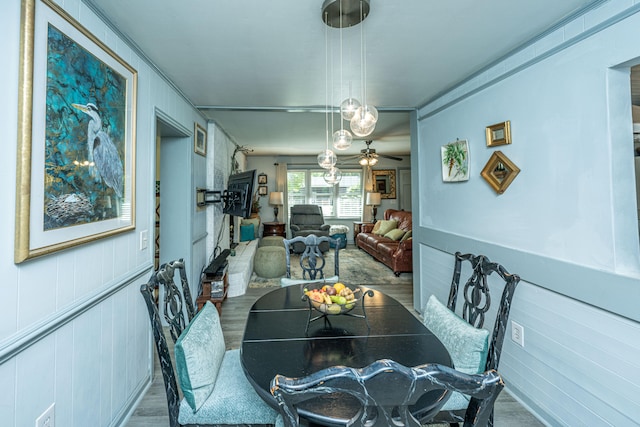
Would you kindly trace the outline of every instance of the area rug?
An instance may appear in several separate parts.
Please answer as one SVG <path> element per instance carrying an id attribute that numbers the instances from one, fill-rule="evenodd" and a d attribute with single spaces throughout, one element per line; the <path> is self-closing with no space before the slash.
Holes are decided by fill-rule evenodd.
<path id="1" fill-rule="evenodd" d="M 344 283 L 353 285 L 375 283 L 381 285 L 387 284 L 391 285 L 396 284 L 412 284 L 413 273 L 401 273 L 400 277 L 396 277 L 391 269 L 385 265 L 377 261 L 371 256 L 362 250 L 355 248 L 348 248 L 339 250 L 339 273 L 340 281 Z M 274 287 L 280 287 L 280 278 L 267 279 L 260 277 L 253 273 L 249 284 L 249 288 Z M 302 270 L 299 263 L 299 255 L 291 254 L 291 278 L 302 278 Z M 330 250 L 325 254 L 326 264 L 324 271 L 326 276 L 333 276 L 334 256 L 334 250 Z"/>

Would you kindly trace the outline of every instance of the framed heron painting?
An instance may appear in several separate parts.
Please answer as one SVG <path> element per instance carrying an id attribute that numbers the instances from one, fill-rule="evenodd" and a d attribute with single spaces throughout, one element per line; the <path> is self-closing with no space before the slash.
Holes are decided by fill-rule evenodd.
<path id="1" fill-rule="evenodd" d="M 135 137 L 137 72 L 111 49 L 50 0 L 23 0 L 21 30 L 21 50 L 16 207 L 16 239 L 14 261 L 18 262 L 135 229 Z"/>

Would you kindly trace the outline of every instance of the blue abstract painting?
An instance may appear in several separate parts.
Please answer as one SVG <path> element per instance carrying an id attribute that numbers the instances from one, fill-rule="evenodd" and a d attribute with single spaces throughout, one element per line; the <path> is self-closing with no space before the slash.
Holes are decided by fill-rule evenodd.
<path id="1" fill-rule="evenodd" d="M 117 218 L 121 213 L 124 196 L 125 162 L 130 160 L 125 157 L 127 114 L 126 108 L 127 80 L 111 67 L 49 23 L 47 41 L 45 158 L 44 167 L 44 230 L 48 230 Z"/>

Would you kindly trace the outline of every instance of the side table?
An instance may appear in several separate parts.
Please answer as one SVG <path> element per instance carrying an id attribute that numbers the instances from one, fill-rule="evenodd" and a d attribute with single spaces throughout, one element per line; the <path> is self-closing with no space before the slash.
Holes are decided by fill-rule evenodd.
<path id="1" fill-rule="evenodd" d="M 286 239 L 285 223 L 281 222 L 263 222 L 263 237 L 268 236 L 280 236 Z"/>
<path id="2" fill-rule="evenodd" d="M 200 310 L 208 300 L 215 305 L 218 311 L 219 315 L 221 315 L 222 305 L 228 294 L 228 263 L 226 260 L 223 266 L 214 274 L 208 274 L 204 273 L 201 279 L 201 294 L 196 298 L 197 309 Z"/>
<path id="3" fill-rule="evenodd" d="M 364 228 L 367 228 L 367 226 L 374 226 L 375 224 L 371 222 L 365 222 L 353 222 L 353 232 L 354 244 L 356 243 L 356 239 L 357 235 L 361 232 L 364 232 Z"/>

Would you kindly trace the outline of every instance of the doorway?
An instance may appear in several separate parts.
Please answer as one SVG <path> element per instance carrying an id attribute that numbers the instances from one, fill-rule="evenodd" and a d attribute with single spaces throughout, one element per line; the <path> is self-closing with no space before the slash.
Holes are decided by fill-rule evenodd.
<path id="1" fill-rule="evenodd" d="M 631 88 L 632 120 L 633 122 L 633 139 L 634 149 L 633 149 L 635 164 L 636 197 L 637 207 L 638 230 L 640 230 L 640 65 L 631 67 L 631 76 L 630 74 Z"/>
<path id="2" fill-rule="evenodd" d="M 156 117 L 155 166 L 155 197 L 154 240 L 154 268 L 157 269 L 162 263 L 181 258 L 185 258 L 186 262 L 190 261 L 190 247 L 189 243 L 190 229 L 190 215 L 185 213 L 190 211 L 184 208 L 190 202 L 184 189 L 190 187 L 190 174 L 183 172 L 188 170 L 192 144 L 191 135 L 188 130 L 163 114 L 158 113 Z"/>
<path id="3" fill-rule="evenodd" d="M 398 189 L 399 209 L 407 211 L 412 211 L 411 188 L 412 190 L 411 181 L 411 169 L 407 168 L 398 168 Z"/>

